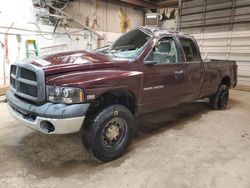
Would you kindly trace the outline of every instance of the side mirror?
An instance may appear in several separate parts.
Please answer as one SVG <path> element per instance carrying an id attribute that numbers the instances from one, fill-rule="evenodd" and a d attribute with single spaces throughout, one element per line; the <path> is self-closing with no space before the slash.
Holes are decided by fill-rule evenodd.
<path id="1" fill-rule="evenodd" d="M 158 63 L 159 62 L 153 61 L 144 61 L 144 64 L 147 65 L 154 65 Z"/>

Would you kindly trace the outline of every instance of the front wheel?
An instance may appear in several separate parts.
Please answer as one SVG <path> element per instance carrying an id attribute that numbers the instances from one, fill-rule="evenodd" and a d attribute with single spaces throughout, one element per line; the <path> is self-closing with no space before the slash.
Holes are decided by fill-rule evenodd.
<path id="1" fill-rule="evenodd" d="M 121 105 L 112 105 L 105 108 L 95 115 L 90 122 L 92 122 L 83 126 L 82 142 L 85 147 L 97 160 L 107 162 L 105 161 L 110 161 L 120 157 L 128 146 L 132 138 L 133 132 L 133 116 L 131 112 L 125 107 Z"/>
<path id="2" fill-rule="evenodd" d="M 208 99 L 210 99 L 209 102 L 209 106 L 214 109 L 225 109 L 227 106 L 229 99 L 229 90 L 228 86 L 223 84 L 224 85 L 221 85 L 215 94 Z"/>

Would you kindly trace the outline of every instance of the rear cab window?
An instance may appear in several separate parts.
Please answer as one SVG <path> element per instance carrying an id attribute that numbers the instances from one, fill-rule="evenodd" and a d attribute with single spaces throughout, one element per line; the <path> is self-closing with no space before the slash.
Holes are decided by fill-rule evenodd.
<path id="1" fill-rule="evenodd" d="M 200 58 L 198 50 L 196 46 L 193 41 L 194 40 L 192 40 L 188 38 L 179 38 L 180 42 L 184 52 L 186 62 L 198 62 L 196 63 L 200 62 Z"/>

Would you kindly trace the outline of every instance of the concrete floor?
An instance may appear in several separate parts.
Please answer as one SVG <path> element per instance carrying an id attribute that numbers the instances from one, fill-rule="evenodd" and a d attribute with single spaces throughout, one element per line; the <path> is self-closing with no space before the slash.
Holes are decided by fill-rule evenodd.
<path id="1" fill-rule="evenodd" d="M 102 164 L 92 160 L 87 152 L 83 149 L 78 134 L 55 136 L 50 136 L 39 133 L 22 126 L 10 117 L 5 103 L 0 103 L 0 120 L 0 187 L 29 187 L 33 186 L 42 187 L 115 187 L 144 187 L 197 188 L 215 187 L 224 188 L 250 188 L 250 92 L 232 90 L 231 98 L 227 111 L 213 111 L 207 108 L 207 103 L 201 102 L 184 105 L 176 109 L 163 111 L 145 116 L 139 120 L 139 133 L 133 141 L 125 155 L 119 159 L 112 162 Z"/>

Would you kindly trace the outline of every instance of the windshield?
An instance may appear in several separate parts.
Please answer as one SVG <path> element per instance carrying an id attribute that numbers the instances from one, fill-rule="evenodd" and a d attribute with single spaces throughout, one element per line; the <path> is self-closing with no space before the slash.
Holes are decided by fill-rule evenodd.
<path id="1" fill-rule="evenodd" d="M 102 51 L 102 52 L 115 57 L 118 58 L 132 59 L 136 59 L 140 53 L 143 47 L 147 42 L 150 38 L 150 36 L 146 34 L 142 31 L 138 29 L 136 29 L 126 33 L 116 40 L 116 42 L 108 49 L 110 50 Z"/>

